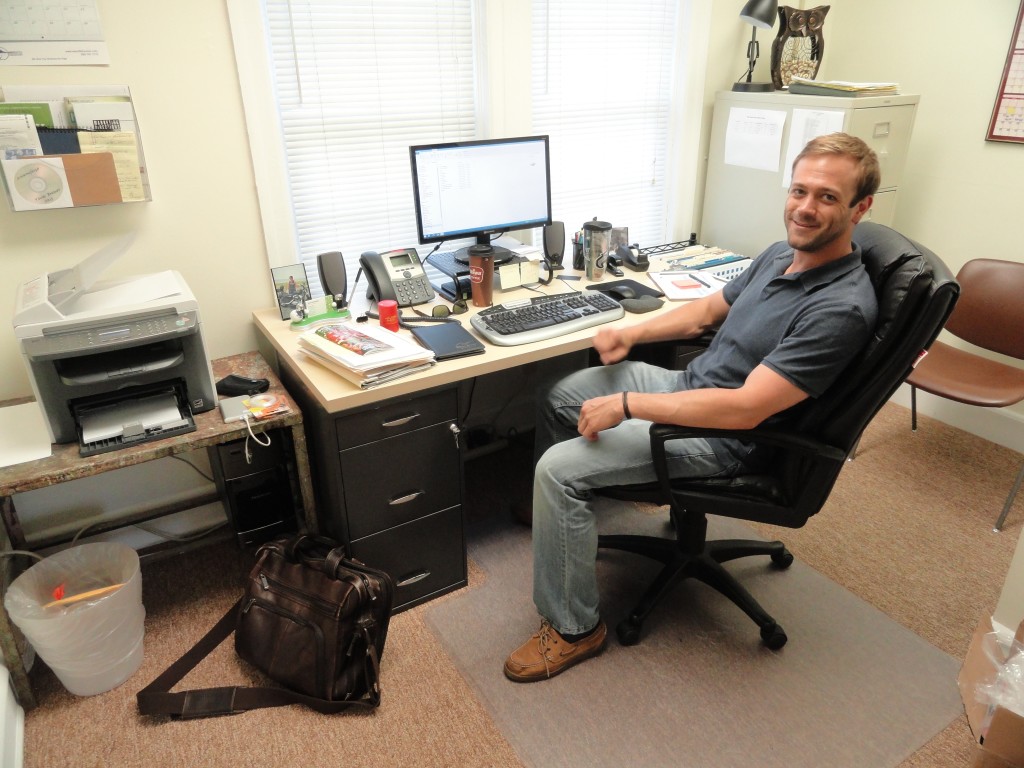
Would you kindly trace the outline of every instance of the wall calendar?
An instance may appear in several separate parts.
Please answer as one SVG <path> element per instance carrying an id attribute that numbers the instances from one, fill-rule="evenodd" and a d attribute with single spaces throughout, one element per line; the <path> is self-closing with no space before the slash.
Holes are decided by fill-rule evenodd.
<path id="1" fill-rule="evenodd" d="M 1022 29 L 1022 17 L 1024 17 L 1024 0 L 1022 0 L 1009 48 L 1000 85 L 989 126 L 986 140 L 1024 143 L 1024 29 Z"/>

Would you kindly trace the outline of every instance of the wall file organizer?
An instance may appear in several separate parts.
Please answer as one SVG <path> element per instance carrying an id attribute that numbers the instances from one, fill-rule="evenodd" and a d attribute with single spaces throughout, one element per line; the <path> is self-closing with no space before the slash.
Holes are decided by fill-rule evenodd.
<path id="1" fill-rule="evenodd" d="M 4 86 L 0 95 L 0 170 L 12 210 L 19 211 L 80 207 L 152 200 L 139 128 L 128 86 L 103 86 Z"/>

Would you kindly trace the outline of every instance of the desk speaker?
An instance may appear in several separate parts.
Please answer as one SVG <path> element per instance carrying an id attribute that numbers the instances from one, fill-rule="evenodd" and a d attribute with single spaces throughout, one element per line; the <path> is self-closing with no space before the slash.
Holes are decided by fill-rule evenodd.
<path id="1" fill-rule="evenodd" d="M 543 241 L 545 258 L 553 269 L 562 267 L 565 247 L 565 236 L 564 223 L 560 221 L 554 221 L 549 225 L 545 226 L 543 232 Z"/>

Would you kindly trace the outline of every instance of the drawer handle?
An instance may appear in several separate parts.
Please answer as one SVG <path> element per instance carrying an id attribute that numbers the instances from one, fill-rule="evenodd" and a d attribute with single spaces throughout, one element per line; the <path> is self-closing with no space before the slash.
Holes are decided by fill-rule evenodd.
<path id="1" fill-rule="evenodd" d="M 382 427 L 389 428 L 404 426 L 416 419 L 419 418 L 419 414 L 418 413 L 390 421 L 384 422 L 382 423 Z"/>
<path id="2" fill-rule="evenodd" d="M 423 495 L 426 492 L 419 490 L 409 494 L 389 500 L 389 505 L 394 506 L 410 502 Z"/>
<path id="3" fill-rule="evenodd" d="M 397 582 L 396 587 L 402 587 L 407 586 L 423 580 L 430 576 L 430 571 L 421 571 L 423 572 L 404 578 Z"/>

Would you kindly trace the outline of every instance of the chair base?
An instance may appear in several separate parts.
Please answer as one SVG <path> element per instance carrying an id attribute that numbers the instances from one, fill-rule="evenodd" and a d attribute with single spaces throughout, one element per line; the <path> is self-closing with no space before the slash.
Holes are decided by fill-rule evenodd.
<path id="1" fill-rule="evenodd" d="M 664 566 L 627 618 L 617 625 L 616 632 L 621 644 L 629 646 L 638 643 L 643 623 L 659 601 L 680 581 L 690 578 L 700 581 L 721 593 L 739 607 L 760 627 L 762 641 L 769 649 L 776 650 L 784 646 L 788 639 L 782 628 L 760 605 L 753 597 L 721 564 L 737 558 L 759 555 L 769 556 L 774 566 L 780 569 L 788 568 L 793 562 L 793 556 L 780 541 L 768 542 L 732 539 L 705 542 L 702 551 L 694 553 L 686 550 L 680 541 L 664 538 L 629 535 L 601 535 L 598 544 L 599 548 L 614 549 L 642 555 L 661 562 Z"/>

